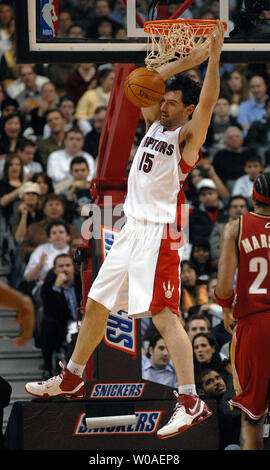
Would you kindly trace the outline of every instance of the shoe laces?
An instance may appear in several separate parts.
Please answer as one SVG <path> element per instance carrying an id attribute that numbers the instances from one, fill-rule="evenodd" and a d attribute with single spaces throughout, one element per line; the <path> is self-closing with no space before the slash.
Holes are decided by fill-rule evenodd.
<path id="1" fill-rule="evenodd" d="M 60 361 L 59 360 L 59 364 L 62 369 L 62 370 L 59 375 L 54 376 L 47 380 L 46 382 L 48 385 L 52 382 L 56 380 L 59 382 L 61 382 L 63 378 L 64 368 L 65 368 L 64 364 Z"/>
<path id="2" fill-rule="evenodd" d="M 177 401 L 173 410 L 173 413 L 168 423 L 168 424 L 172 422 L 177 414 L 182 411 L 185 411 L 185 408 L 183 404 L 181 404 Z M 178 399 L 179 395 L 177 391 L 174 390 L 173 392 L 177 399 Z"/>

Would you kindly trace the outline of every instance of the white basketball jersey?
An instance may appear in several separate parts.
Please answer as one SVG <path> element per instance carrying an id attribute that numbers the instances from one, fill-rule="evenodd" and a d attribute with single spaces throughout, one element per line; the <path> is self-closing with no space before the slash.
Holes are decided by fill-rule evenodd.
<path id="1" fill-rule="evenodd" d="M 128 179 L 128 190 L 126 199 L 124 205 L 124 210 L 126 217 L 130 216 L 140 221 L 148 221 L 154 223 L 175 223 L 177 216 L 177 208 L 181 186 L 189 171 L 186 166 L 184 172 L 181 168 L 180 162 L 182 158 L 180 153 L 179 144 L 179 134 L 182 128 L 180 127 L 173 131 L 167 130 L 157 121 L 151 125 L 148 131 L 139 146 L 133 160 Z"/>

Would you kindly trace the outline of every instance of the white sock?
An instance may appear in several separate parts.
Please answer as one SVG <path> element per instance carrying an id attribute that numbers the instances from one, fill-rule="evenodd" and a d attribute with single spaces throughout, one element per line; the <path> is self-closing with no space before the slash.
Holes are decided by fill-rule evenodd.
<path id="1" fill-rule="evenodd" d="M 73 374 L 77 375 L 82 376 L 85 367 L 84 365 L 80 365 L 76 363 L 75 363 L 71 360 L 70 359 L 67 365 L 67 369 Z"/>
<path id="2" fill-rule="evenodd" d="M 186 385 L 178 386 L 178 393 L 181 394 L 190 394 L 197 395 L 197 393 L 196 389 L 195 384 L 188 384 Z"/>

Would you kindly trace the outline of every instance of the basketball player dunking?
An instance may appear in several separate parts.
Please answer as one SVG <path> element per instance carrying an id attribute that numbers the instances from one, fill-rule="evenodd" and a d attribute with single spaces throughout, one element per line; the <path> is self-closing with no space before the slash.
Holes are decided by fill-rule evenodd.
<path id="1" fill-rule="evenodd" d="M 233 336 L 231 354 L 234 376 L 235 388 L 237 395 L 230 400 L 230 404 L 241 409 L 242 420 L 240 442 L 241 450 L 263 450 L 263 425 L 269 404 L 270 374 L 270 273 L 270 173 L 265 173 L 258 176 L 254 182 L 252 198 L 254 211 L 241 216 L 238 220 L 230 222 L 226 225 L 223 233 L 219 263 L 218 280 L 216 288 L 216 300 L 223 308 L 225 316 L 224 323 L 225 327 Z M 236 269 L 237 273 L 235 294 L 233 288 Z M 232 329 L 233 321 L 236 321 L 236 328 Z"/>
<path id="2" fill-rule="evenodd" d="M 127 222 L 117 237 L 101 268 L 90 290 L 83 321 L 71 359 L 60 375 L 43 382 L 28 383 L 25 388 L 32 395 L 42 397 L 62 395 L 69 396 L 83 396 L 84 386 L 82 375 L 88 359 L 103 338 L 109 312 L 124 309 L 131 315 L 142 316 L 151 315 L 154 324 L 163 337 L 175 367 L 179 384 L 178 397 L 174 413 L 168 424 L 158 431 L 158 437 L 165 438 L 179 433 L 208 417 L 211 413 L 205 403 L 197 396 L 194 381 L 192 345 L 179 319 L 179 298 L 180 294 L 179 275 L 180 261 L 175 239 L 169 227 L 177 222 L 178 204 L 183 198 L 182 184 L 189 172 L 199 161 L 200 148 L 204 142 L 214 107 L 218 99 L 220 88 L 219 61 L 224 39 L 224 31 L 222 23 L 218 21 L 214 32 L 208 45 L 193 50 L 189 56 L 161 66 L 157 70 L 165 81 L 179 73 L 199 65 L 208 58 L 207 71 L 201 91 L 196 83 L 186 77 L 177 78 L 169 85 L 159 105 L 142 109 L 147 132 L 140 145 L 134 158 L 128 180 L 128 192 L 124 207 Z"/>

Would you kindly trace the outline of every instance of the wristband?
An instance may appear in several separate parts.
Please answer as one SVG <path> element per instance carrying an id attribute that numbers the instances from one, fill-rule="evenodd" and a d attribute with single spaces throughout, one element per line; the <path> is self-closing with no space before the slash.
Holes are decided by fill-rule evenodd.
<path id="1" fill-rule="evenodd" d="M 230 308 L 232 306 L 234 299 L 234 291 L 233 293 L 229 298 L 225 299 L 220 299 L 217 295 L 215 289 L 214 293 L 216 301 L 220 306 L 226 308 Z"/>

